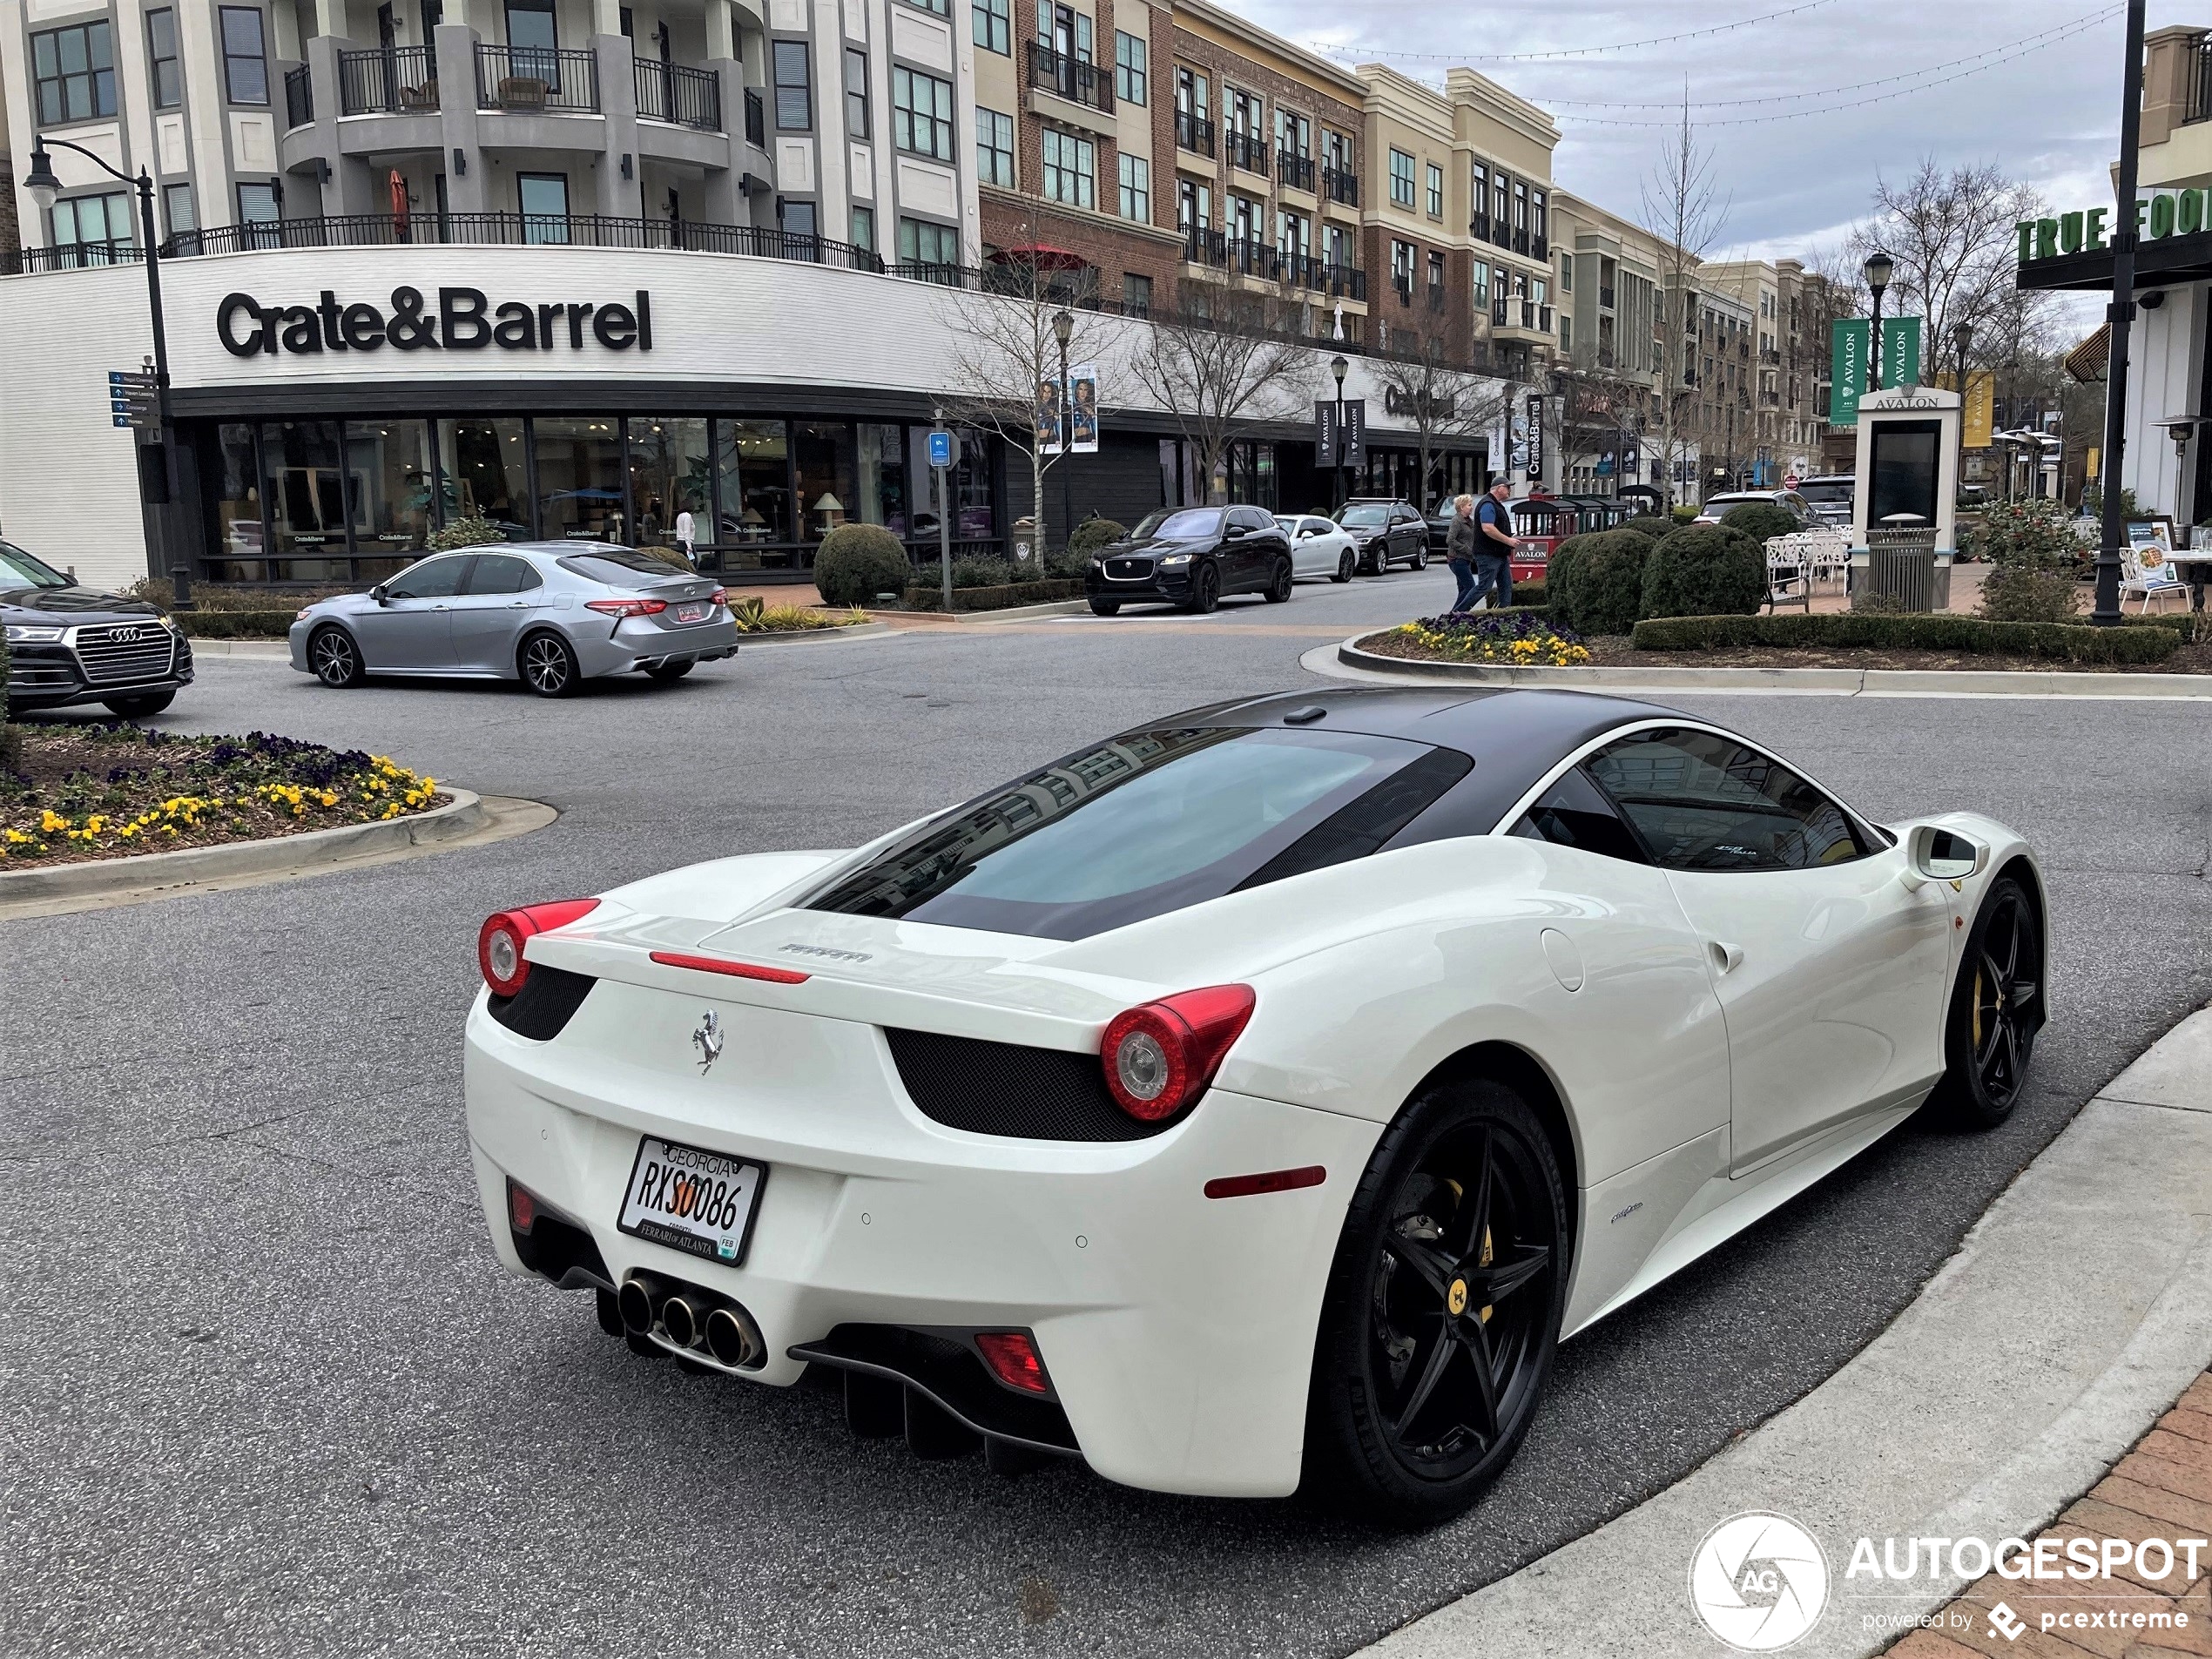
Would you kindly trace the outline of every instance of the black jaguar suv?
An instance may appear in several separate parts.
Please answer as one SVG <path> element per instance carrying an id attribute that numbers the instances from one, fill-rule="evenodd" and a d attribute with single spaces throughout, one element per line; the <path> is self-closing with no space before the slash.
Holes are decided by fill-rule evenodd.
<path id="1" fill-rule="evenodd" d="M 1091 610 L 1100 616 L 1113 616 L 1127 603 L 1165 603 L 1198 613 L 1211 612 L 1224 594 L 1258 593 L 1270 603 L 1283 603 L 1291 596 L 1293 566 L 1289 539 L 1270 513 L 1254 506 L 1161 509 L 1144 518 L 1127 537 L 1098 550 L 1085 571 L 1085 592 Z"/>
<path id="2" fill-rule="evenodd" d="M 12 544 L 0 541 L 0 616 L 10 662 L 5 691 L 8 713 L 96 703 L 126 718 L 160 713 L 194 677 L 191 644 L 157 609 L 143 601 L 84 587 Z"/>

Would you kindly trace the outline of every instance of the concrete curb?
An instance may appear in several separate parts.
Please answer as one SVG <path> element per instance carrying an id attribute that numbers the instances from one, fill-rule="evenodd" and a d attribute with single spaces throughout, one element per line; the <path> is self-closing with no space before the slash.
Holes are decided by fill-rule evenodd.
<path id="1" fill-rule="evenodd" d="M 1750 1510 L 1787 1515 L 1818 1539 L 1830 1563 L 1827 1611 L 1793 1652 L 1815 1659 L 1863 1659 L 1905 1634 L 1898 1620 L 1933 1612 L 1968 1586 L 1952 1578 L 1884 1581 L 1845 1574 L 1858 1540 L 1897 1538 L 2030 1537 L 2101 1477 L 2212 1361 L 2212 1009 L 2187 1018 L 2091 1102 L 1997 1200 L 1919 1296 L 1870 1345 L 1819 1386 L 1656 1497 L 1525 1568 L 1406 1626 L 1364 1652 L 1387 1659 L 1431 1659 L 1498 1652 L 1538 1659 L 1724 1654 L 1690 1605 L 1686 1585 L 1693 1551 L 1719 1521 Z"/>
<path id="2" fill-rule="evenodd" d="M 1086 612 L 1089 606 L 1086 599 L 1071 599 L 982 611 L 957 612 L 929 611 L 904 611 L 896 613 L 903 617 L 921 619 L 924 624 L 948 623 L 981 624 Z"/>
<path id="3" fill-rule="evenodd" d="M 0 872 L 0 913 L 20 905 L 101 897 L 113 894 L 190 887 L 276 872 L 297 873 L 466 838 L 487 826 L 492 817 L 476 792 L 455 788 L 451 803 L 429 813 L 268 839 L 49 867 Z"/>
<path id="4" fill-rule="evenodd" d="M 1305 654 L 1305 666 L 1314 672 L 1399 684 L 1431 684 L 1440 681 L 1490 686 L 1540 686 L 1606 692 L 1662 695 L 1703 691 L 1769 692 L 1846 696 L 2067 698 L 2116 699 L 2212 700 L 2212 676 L 2018 671 L 1963 671 L 1736 667 L 1669 669 L 1637 667 L 1523 667 L 1415 661 L 1359 650 L 1358 642 L 1377 631 L 1369 629 L 1332 648 Z M 1332 671 L 1338 668 L 1357 671 L 1356 675 Z"/>
<path id="5" fill-rule="evenodd" d="M 204 639 L 194 637 L 190 640 L 195 660 L 208 657 L 229 657 L 263 660 L 289 661 L 289 645 L 285 641 L 212 638 Z"/>

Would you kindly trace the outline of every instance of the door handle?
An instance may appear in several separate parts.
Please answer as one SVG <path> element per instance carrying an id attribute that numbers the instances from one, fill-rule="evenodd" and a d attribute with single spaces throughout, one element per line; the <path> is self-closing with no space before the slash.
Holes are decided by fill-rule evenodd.
<path id="1" fill-rule="evenodd" d="M 513 609 L 529 609 L 529 602 L 522 600 L 516 600 L 510 603 L 507 608 Z"/>
<path id="2" fill-rule="evenodd" d="M 1743 953 L 1740 947 L 1712 940 L 1710 946 L 1716 973 L 1724 975 L 1732 970 L 1743 961 Z"/>
<path id="3" fill-rule="evenodd" d="M 444 604 L 437 604 L 433 606 L 434 611 L 447 611 L 451 608 Z"/>

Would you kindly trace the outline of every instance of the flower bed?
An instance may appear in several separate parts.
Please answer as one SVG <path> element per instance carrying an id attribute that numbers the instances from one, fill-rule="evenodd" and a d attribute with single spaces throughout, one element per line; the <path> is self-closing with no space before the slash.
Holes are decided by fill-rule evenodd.
<path id="1" fill-rule="evenodd" d="M 2162 662 L 2184 642 L 2178 627 L 2123 626 L 2109 628 L 2052 623 L 1992 621 L 1959 616 L 1844 612 L 1791 616 L 1775 615 L 1680 617 L 1638 622 L 1631 639 L 1634 650 L 1648 652 L 1696 652 L 1722 648 L 1865 648 L 2013 656 L 2080 664 L 2139 665 Z"/>
<path id="2" fill-rule="evenodd" d="M 1590 661 L 1590 651 L 1572 631 L 1554 631 L 1539 610 L 1519 609 L 1453 613 L 1416 620 L 1361 642 L 1363 648 L 1382 654 L 1433 660 L 1515 666 L 1575 666 Z"/>
<path id="3" fill-rule="evenodd" d="M 74 862 L 279 836 L 421 813 L 445 803 L 434 781 L 382 758 L 254 732 L 243 738 L 185 735 L 120 725 L 20 728 L 20 750 L 11 771 L 0 772 L 0 868 Z"/>

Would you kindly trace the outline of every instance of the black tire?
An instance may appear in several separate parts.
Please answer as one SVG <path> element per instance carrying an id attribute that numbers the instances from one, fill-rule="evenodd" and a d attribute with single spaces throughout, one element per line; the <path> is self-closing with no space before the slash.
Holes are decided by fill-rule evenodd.
<path id="1" fill-rule="evenodd" d="M 1415 549 L 1412 560 L 1412 567 L 1416 572 L 1426 570 L 1429 561 L 1429 550 L 1425 542 Z"/>
<path id="2" fill-rule="evenodd" d="M 1356 556 L 1348 548 L 1340 556 L 1336 571 L 1331 579 L 1336 583 L 1342 584 L 1350 583 L 1356 570 Z"/>
<path id="3" fill-rule="evenodd" d="M 1089 608 L 1094 614 L 1102 617 L 1113 617 L 1118 615 L 1122 604 L 1116 600 L 1093 598 L 1089 601 Z"/>
<path id="4" fill-rule="evenodd" d="M 316 630 L 308 639 L 307 651 L 309 666 L 321 683 L 334 688 L 349 688 L 361 683 L 366 671 L 358 646 L 346 630 L 334 625 Z"/>
<path id="5" fill-rule="evenodd" d="M 1281 604 L 1288 602 L 1291 597 L 1294 578 L 1292 564 L 1289 559 L 1282 559 L 1277 565 L 1273 579 L 1263 596 L 1268 604 Z"/>
<path id="6" fill-rule="evenodd" d="M 679 680 L 690 672 L 695 665 L 694 660 L 687 659 L 680 662 L 664 664 L 647 668 L 644 671 L 649 678 L 664 682 L 672 682 Z"/>
<path id="7" fill-rule="evenodd" d="M 1961 1129 L 1988 1130 L 2006 1121 L 2018 1103 L 2029 1067 L 2033 1041 L 2045 1016 L 2043 941 L 2035 907 L 2020 882 L 2008 875 L 1993 883 L 1969 930 L 1946 1022 L 1946 1070 L 1932 1100 L 1939 1115 Z"/>
<path id="8" fill-rule="evenodd" d="M 581 680 L 580 668 L 572 648 L 557 634 L 542 631 L 525 637 L 517 652 L 517 668 L 524 685 L 536 695 L 546 698 L 562 698 L 572 695 Z"/>
<path id="9" fill-rule="evenodd" d="M 105 706 L 120 718 L 133 719 L 148 718 L 165 711 L 174 702 L 174 690 L 105 699 Z"/>
<path id="10" fill-rule="evenodd" d="M 1352 1196 L 1325 1291 L 1310 1393 L 1306 1447 L 1307 1487 L 1315 1495 L 1398 1524 L 1431 1524 L 1462 1513 L 1510 1460 L 1527 1431 L 1553 1359 L 1565 1305 L 1570 1245 L 1564 1184 L 1547 1136 L 1534 1113 L 1515 1091 L 1491 1081 L 1443 1084 L 1410 1104 L 1384 1135 Z"/>
<path id="11" fill-rule="evenodd" d="M 1191 596 L 1185 603 L 1184 609 L 1197 614 L 1209 614 L 1216 610 L 1219 599 L 1219 578 L 1217 571 L 1211 563 L 1202 563 L 1194 569 L 1191 579 Z"/>

